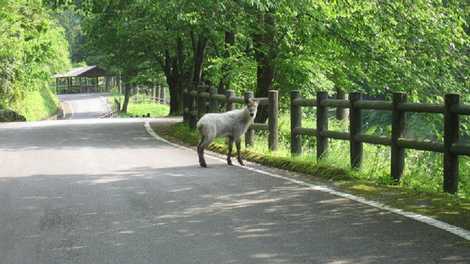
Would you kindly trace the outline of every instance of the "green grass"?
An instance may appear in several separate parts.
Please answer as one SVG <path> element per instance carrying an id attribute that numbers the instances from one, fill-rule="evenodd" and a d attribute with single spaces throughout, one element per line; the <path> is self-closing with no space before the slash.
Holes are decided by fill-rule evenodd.
<path id="1" fill-rule="evenodd" d="M 262 134 L 258 134 L 253 147 L 243 150 L 243 155 L 245 159 L 269 166 L 311 175 L 315 180 L 326 181 L 345 191 L 372 199 L 380 201 L 391 206 L 426 215 L 466 228 L 470 230 L 470 200 L 464 195 L 452 195 L 443 193 L 438 189 L 418 183 L 410 182 L 411 176 L 406 176 L 400 186 L 391 181 L 388 173 L 389 165 L 389 158 L 386 154 L 385 147 L 379 148 L 365 144 L 365 151 L 364 168 L 360 170 L 351 170 L 349 167 L 348 146 L 347 142 L 335 141 L 340 143 L 330 144 L 330 151 L 320 162 L 316 162 L 315 154 L 311 150 L 298 157 L 291 157 L 286 141 L 282 121 L 281 123 L 281 142 L 279 150 L 272 152 L 267 149 L 267 138 Z M 154 127 L 157 133 L 170 140 L 191 145 L 197 145 L 199 138 L 198 133 L 190 129 L 187 125 L 181 123 L 165 127 Z M 225 154 L 227 149 L 223 139 L 218 139 L 209 146 L 210 150 Z M 305 142 L 304 150 L 312 149 L 312 140 Z M 408 168 L 407 173 L 417 169 L 419 165 L 413 164 L 412 169 Z M 340 129 L 341 125 L 337 125 L 336 129 Z M 417 178 L 424 177 L 418 174 Z M 432 182 L 431 186 L 436 185 Z"/>
<path id="2" fill-rule="evenodd" d="M 167 105 L 155 103 L 129 103 L 128 108 L 128 112 L 126 113 L 121 113 L 120 116 L 123 117 L 137 116 L 140 117 L 144 115 L 150 114 L 150 117 L 161 117 L 168 116 L 169 112 L 169 106 Z"/>
<path id="3" fill-rule="evenodd" d="M 150 114 L 150 117 L 161 117 L 168 116 L 170 111 L 170 107 L 168 105 L 156 103 L 149 98 L 144 95 L 136 95 L 131 97 L 129 102 L 128 109 L 127 113 L 120 113 L 119 116 L 124 118 L 129 117 L 141 117 L 144 115 Z M 108 103 L 113 106 L 113 110 L 115 108 L 115 104 L 114 100 L 116 99 L 123 103 L 124 99 L 124 96 L 120 94 L 116 91 L 112 91 L 112 95 L 108 99 Z"/>
<path id="4" fill-rule="evenodd" d="M 38 91 L 33 91 L 27 92 L 22 100 L 20 100 L 13 104 L 12 109 L 22 115 L 26 117 L 27 121 L 35 121 L 47 119 L 57 113 L 59 102 L 57 97 L 49 88 L 44 88 Z"/>

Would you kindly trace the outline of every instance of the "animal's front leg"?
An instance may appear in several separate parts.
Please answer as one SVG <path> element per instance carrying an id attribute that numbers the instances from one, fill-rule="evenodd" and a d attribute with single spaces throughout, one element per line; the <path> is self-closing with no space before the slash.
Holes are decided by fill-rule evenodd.
<path id="1" fill-rule="evenodd" d="M 228 147 L 227 160 L 227 164 L 229 165 L 233 165 L 231 159 L 233 144 L 233 137 L 229 136 L 228 139 Z"/>
<path id="2" fill-rule="evenodd" d="M 198 154 L 200 166 L 206 168 L 207 166 L 204 156 L 204 137 L 202 137 L 200 142 L 197 148 L 197 152 Z"/>
<path id="3" fill-rule="evenodd" d="M 236 141 L 237 155 L 237 159 L 240 165 L 243 166 L 244 166 L 244 163 L 241 156 L 241 140 L 239 137 Z"/>

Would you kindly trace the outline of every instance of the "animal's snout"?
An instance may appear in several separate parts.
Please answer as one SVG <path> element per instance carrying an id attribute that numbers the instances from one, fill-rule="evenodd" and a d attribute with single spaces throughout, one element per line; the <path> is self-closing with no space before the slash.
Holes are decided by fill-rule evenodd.
<path id="1" fill-rule="evenodd" d="M 250 113 L 250 116 L 253 117 L 254 115 L 254 113 Z"/>

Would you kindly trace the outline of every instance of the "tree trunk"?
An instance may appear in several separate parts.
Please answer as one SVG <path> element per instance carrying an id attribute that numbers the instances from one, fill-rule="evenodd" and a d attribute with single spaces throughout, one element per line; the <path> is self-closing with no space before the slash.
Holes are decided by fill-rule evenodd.
<path id="1" fill-rule="evenodd" d="M 121 112 L 126 113 L 127 113 L 129 101 L 130 98 L 131 86 L 127 80 L 126 79 L 124 86 L 125 86 L 124 99 L 124 103 L 123 101 Z"/>
<path id="2" fill-rule="evenodd" d="M 255 93 L 255 97 L 268 97 L 268 91 L 272 89 L 273 80 L 274 76 L 274 69 L 272 61 L 268 58 L 264 58 L 258 62 L 257 71 L 257 88 Z M 262 105 L 264 106 L 259 106 L 258 113 L 256 117 L 256 122 L 260 122 L 263 123 L 267 120 L 268 116 L 268 106 Z"/>
<path id="3" fill-rule="evenodd" d="M 178 56 L 171 56 L 169 50 L 166 50 L 164 60 L 162 63 L 167 84 L 168 84 L 170 97 L 170 111 L 169 116 L 177 116 L 182 115 L 183 111 L 182 92 L 181 87 L 178 83 L 179 76 L 178 61 Z M 177 43 L 177 50 L 179 47 L 179 40 Z"/>
<path id="4" fill-rule="evenodd" d="M 177 116 L 181 115 L 183 111 L 182 102 L 181 98 L 177 90 L 178 89 L 170 89 L 170 111 L 169 115 L 172 116 Z"/>
<path id="5" fill-rule="evenodd" d="M 167 84 L 169 85 L 170 99 L 170 111 L 169 115 L 172 116 L 177 116 L 182 115 L 183 111 L 182 91 L 182 87 L 180 83 L 179 76 L 173 72 L 172 73 L 170 77 L 171 78 L 167 78 Z"/>
<path id="6" fill-rule="evenodd" d="M 183 114 L 183 89 L 191 86 L 193 81 L 199 82 L 202 74 L 202 66 L 204 57 L 204 53 L 208 39 L 200 39 L 199 44 L 195 44 L 195 54 L 193 62 L 193 73 L 185 66 L 186 58 L 185 60 L 184 45 L 182 38 L 178 37 L 175 44 L 175 54 L 171 54 L 169 50 L 165 51 L 164 59 L 159 62 L 163 68 L 167 83 L 169 88 L 170 104 L 170 116 L 178 116 Z"/>
<path id="7" fill-rule="evenodd" d="M 191 30 L 191 36 L 193 48 L 193 73 L 192 80 L 195 87 L 200 83 L 202 75 L 204 58 L 205 54 L 205 50 L 207 45 L 207 39 L 204 35 L 199 35 L 196 41 L 196 36 L 194 36 L 194 34 Z"/>
<path id="8" fill-rule="evenodd" d="M 255 58 L 257 62 L 257 85 L 255 93 L 255 97 L 267 97 L 268 91 L 272 89 L 274 77 L 274 60 L 277 54 L 276 52 L 275 35 L 275 19 L 272 12 L 268 11 L 259 15 L 258 21 L 261 26 L 258 33 L 253 36 L 255 52 Z M 267 106 L 260 106 L 255 121 L 263 123 L 267 120 L 268 117 Z"/>

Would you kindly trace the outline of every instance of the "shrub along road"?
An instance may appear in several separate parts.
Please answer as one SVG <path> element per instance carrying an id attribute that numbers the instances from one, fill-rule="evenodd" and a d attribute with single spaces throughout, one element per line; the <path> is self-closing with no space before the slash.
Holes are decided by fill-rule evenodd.
<path id="1" fill-rule="evenodd" d="M 52 121 L 24 124 L 0 124 L 0 257 L 2 263 L 230 263 L 470 263 L 470 253 L 468 241 L 440 229 L 385 211 L 322 192 L 314 191 L 294 183 L 237 167 L 229 167 L 219 160 L 208 159 L 209 169 L 199 169 L 195 152 L 174 147 L 153 138 L 144 129 L 143 120 L 138 119 Z"/>

